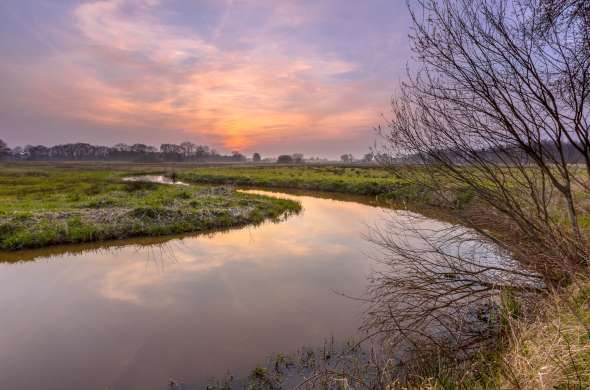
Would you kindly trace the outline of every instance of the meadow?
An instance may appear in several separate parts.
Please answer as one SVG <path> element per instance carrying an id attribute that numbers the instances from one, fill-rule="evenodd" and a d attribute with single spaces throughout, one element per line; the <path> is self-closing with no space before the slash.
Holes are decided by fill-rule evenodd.
<path id="1" fill-rule="evenodd" d="M 38 162 L 34 163 L 3 163 L 0 172 L 0 250 L 11 250 L 143 236 L 153 236 L 189 232 L 196 232 L 260 222 L 266 219 L 274 219 L 285 213 L 298 211 L 298 205 L 289 201 L 241 193 L 235 187 L 278 188 L 311 190 L 373 197 L 389 201 L 411 201 L 421 204 L 436 204 L 425 189 L 421 189 L 411 182 L 397 179 L 386 168 L 372 167 L 295 165 L 291 166 L 267 165 L 263 166 L 241 165 L 198 166 L 181 164 L 143 164 L 76 162 Z M 145 174 L 160 174 L 192 185 L 178 186 L 141 182 L 124 182 L 123 178 Z"/>
<path id="2" fill-rule="evenodd" d="M 296 189 L 340 193 L 372 197 L 391 203 L 400 207 L 406 207 L 406 202 L 418 210 L 426 207 L 447 208 L 449 199 L 453 206 L 463 206 L 471 201 L 473 194 L 467 187 L 453 186 L 452 193 L 447 194 L 450 198 L 442 200 L 430 187 L 420 184 L 418 180 L 397 177 L 392 170 L 382 166 L 328 165 L 307 165 L 269 165 L 249 166 L 243 165 L 208 167 L 208 166 L 191 169 L 181 169 L 176 176 L 181 180 L 193 183 L 242 186 L 242 187 Z M 442 215 L 438 213 L 440 217 L 447 219 L 450 215 Z"/>
<path id="3" fill-rule="evenodd" d="M 315 166 L 311 165 L 303 165 L 281 166 L 269 165 L 267 166 L 234 166 L 212 167 L 200 167 L 196 169 L 181 172 L 177 175 L 182 180 L 201 183 L 220 184 L 229 184 L 241 186 L 250 186 L 270 188 L 290 188 L 338 192 L 353 194 L 374 196 L 398 190 L 410 183 L 400 181 L 392 176 L 391 172 L 384 168 L 378 167 Z"/>
<path id="4" fill-rule="evenodd" d="M 181 186 L 141 182 L 125 182 L 122 178 L 143 173 L 153 173 L 154 169 L 143 172 L 125 165 L 104 167 L 99 165 L 93 168 L 84 165 L 70 164 L 5 164 L 0 171 L 0 249 L 7 250 L 40 247 L 58 244 L 77 243 L 141 236 L 153 236 L 187 232 L 198 232 L 253 223 L 259 223 L 267 219 L 276 219 L 286 213 L 298 211 L 299 205 L 291 201 L 241 193 L 229 186 L 217 187 L 199 185 Z"/>

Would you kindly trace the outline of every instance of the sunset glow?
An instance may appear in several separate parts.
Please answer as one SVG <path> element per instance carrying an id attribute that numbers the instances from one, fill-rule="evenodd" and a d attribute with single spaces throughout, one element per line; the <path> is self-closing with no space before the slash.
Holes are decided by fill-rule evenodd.
<path id="1" fill-rule="evenodd" d="M 84 142 L 109 145 L 119 142 L 143 142 L 153 144 L 186 140 L 210 145 L 221 150 L 257 151 L 267 154 L 301 151 L 310 154 L 333 156 L 342 152 L 363 153 L 373 142 L 373 128 L 381 122 L 381 113 L 387 113 L 389 99 L 409 57 L 407 38 L 408 15 L 403 1 L 369 0 L 365 1 L 339 0 L 310 1 L 212 0 L 184 1 L 171 0 L 33 1 L 8 0 L 0 3 L 0 47 L 5 54 L 0 59 L 0 116 L 0 136 L 12 145 Z"/>

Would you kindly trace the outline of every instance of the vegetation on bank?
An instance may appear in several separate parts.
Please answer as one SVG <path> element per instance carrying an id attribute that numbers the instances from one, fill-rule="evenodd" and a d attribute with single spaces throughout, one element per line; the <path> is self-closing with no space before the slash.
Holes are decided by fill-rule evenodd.
<path id="1" fill-rule="evenodd" d="M 514 300 L 505 300 L 503 304 L 502 331 L 500 339 L 493 349 L 482 352 L 469 361 L 448 361 L 431 359 L 422 363 L 411 379 L 405 384 L 392 385 L 391 388 L 402 389 L 477 389 L 481 390 L 504 389 L 590 389 L 590 282 L 586 275 L 578 275 L 568 287 L 560 291 L 552 291 L 541 299 L 536 298 L 535 302 L 530 302 L 517 304 Z"/>
<path id="2" fill-rule="evenodd" d="M 236 192 L 232 187 L 181 186 L 139 182 L 124 182 L 122 178 L 139 172 L 124 170 L 89 170 L 79 167 L 55 167 L 31 165 L 9 165 L 0 170 L 0 249 L 5 250 L 40 247 L 57 244 L 89 242 L 138 236 L 150 236 L 189 232 L 195 232 L 261 222 L 267 219 L 277 219 L 286 213 L 299 211 L 299 206 L 296 202 Z"/>
<path id="3" fill-rule="evenodd" d="M 512 321 L 509 341 L 503 359 L 506 368 L 502 378 L 502 387 L 562 389 L 586 389 L 590 387 L 590 282 L 586 275 L 575 278 L 565 290 L 549 294 L 546 299 L 537 304 L 537 317 L 533 322 L 523 321 Z"/>
<path id="4" fill-rule="evenodd" d="M 251 186 L 273 188 L 289 188 L 339 192 L 363 195 L 379 195 L 392 191 L 405 184 L 398 181 L 385 169 L 379 168 L 299 165 L 292 166 L 253 166 L 201 167 L 192 170 L 179 173 L 179 179 L 197 183 L 226 184 L 246 187 Z"/>
<path id="5" fill-rule="evenodd" d="M 409 201 L 429 205 L 440 206 L 444 203 L 433 191 L 411 179 L 400 179 L 395 176 L 390 169 L 378 166 L 372 167 L 319 166 L 309 165 L 295 165 L 291 166 L 240 166 L 204 167 L 179 171 L 178 179 L 188 182 L 205 184 L 232 185 L 247 187 L 280 188 L 286 188 L 334 192 L 377 197 L 396 202 Z M 452 195 L 454 205 L 463 205 L 473 198 L 471 191 L 467 188 L 456 186 L 455 190 Z"/>

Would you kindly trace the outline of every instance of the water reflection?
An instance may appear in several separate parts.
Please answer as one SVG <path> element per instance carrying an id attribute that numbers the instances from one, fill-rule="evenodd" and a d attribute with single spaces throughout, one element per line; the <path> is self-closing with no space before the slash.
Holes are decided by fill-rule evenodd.
<path id="1" fill-rule="evenodd" d="M 3 330 L 0 334 L 0 388 L 36 389 L 163 389 L 170 378 L 197 385 L 228 372 L 241 374 L 273 353 L 294 351 L 303 345 L 317 345 L 330 336 L 343 339 L 356 333 L 362 308 L 359 303 L 334 294 L 335 290 L 355 297 L 363 293 L 372 264 L 365 255 L 372 250 L 362 236 L 367 226 L 384 215 L 385 209 L 352 202 L 286 194 L 302 203 L 304 211 L 279 224 L 270 223 L 202 236 L 112 242 L 111 247 L 95 245 L 61 248 L 0 256 L 9 261 L 37 258 L 34 262 L 0 263 L 0 310 Z"/>

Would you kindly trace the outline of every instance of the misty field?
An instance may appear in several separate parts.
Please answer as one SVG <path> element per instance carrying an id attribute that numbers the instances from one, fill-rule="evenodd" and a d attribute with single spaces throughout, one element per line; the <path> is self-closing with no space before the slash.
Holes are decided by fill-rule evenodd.
<path id="1" fill-rule="evenodd" d="M 126 170 L 124 166 L 107 169 L 103 168 L 93 169 L 77 165 L 25 165 L 3 166 L 0 172 L 0 249 L 9 250 L 69 243 L 77 243 L 138 236 L 149 236 L 188 232 L 196 232 L 260 222 L 266 219 L 277 218 L 287 212 L 297 211 L 299 206 L 291 201 L 239 193 L 230 187 L 182 186 L 140 182 L 124 182 L 123 177 L 139 174 L 137 170 Z"/>

